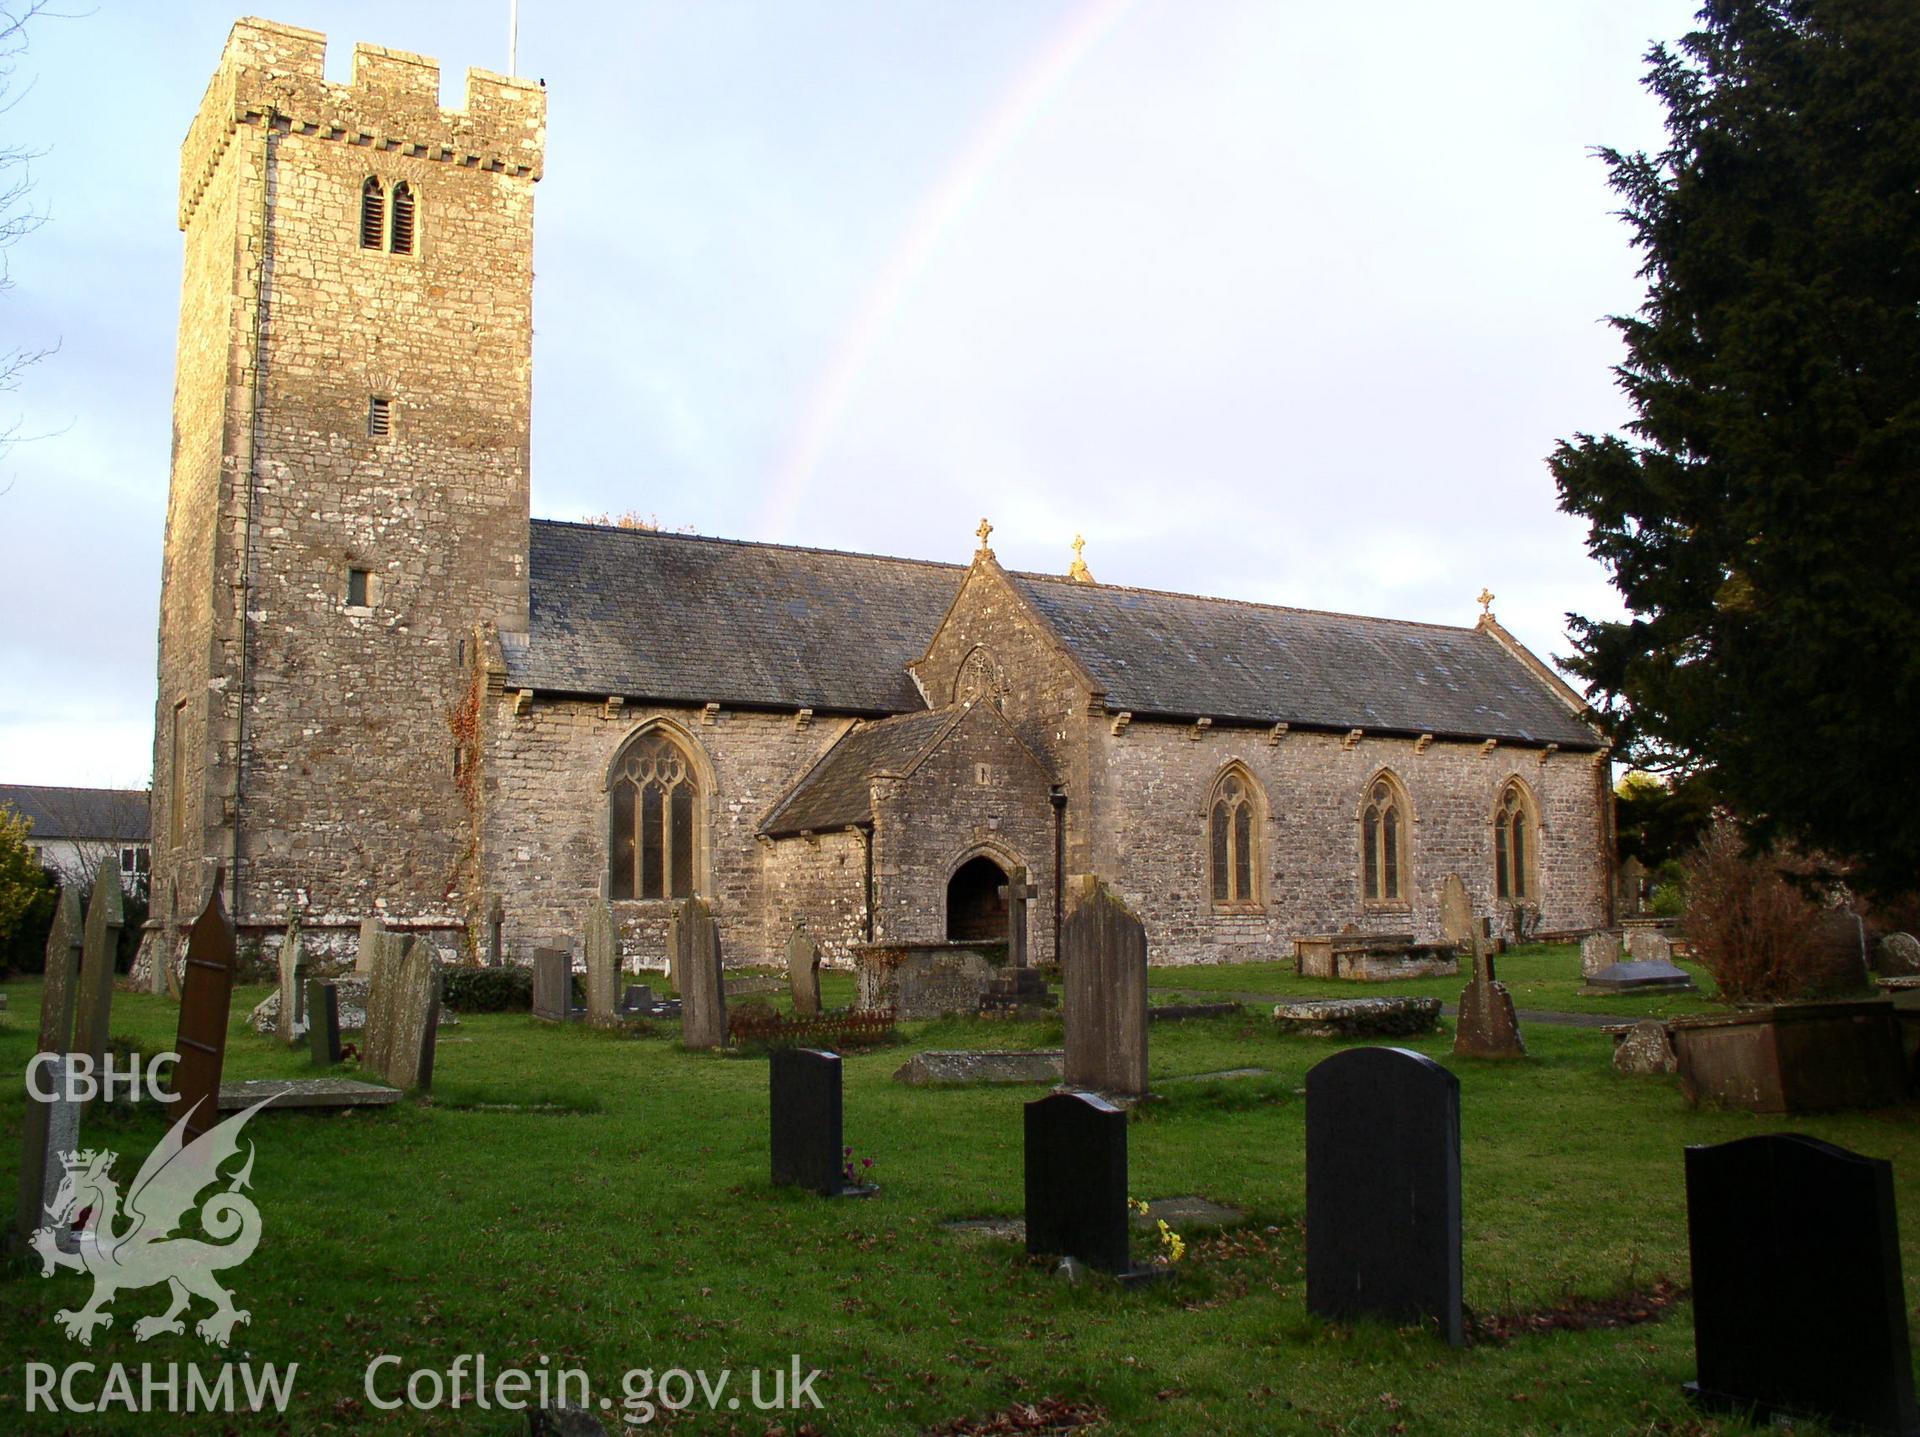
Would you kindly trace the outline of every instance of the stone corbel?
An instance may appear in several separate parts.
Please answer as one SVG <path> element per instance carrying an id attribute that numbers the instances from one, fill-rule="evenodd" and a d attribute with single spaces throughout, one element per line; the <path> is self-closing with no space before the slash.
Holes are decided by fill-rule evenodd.
<path id="1" fill-rule="evenodd" d="M 1414 745 L 1414 753 L 1423 755 L 1433 744 L 1435 736 L 1432 732 L 1420 734 Z"/>
<path id="2" fill-rule="evenodd" d="M 1196 742 L 1200 740 L 1212 725 L 1213 721 L 1211 717 L 1201 716 L 1194 720 L 1188 734 L 1189 739 Z"/>
<path id="3" fill-rule="evenodd" d="M 517 691 L 514 700 L 513 712 L 517 716 L 526 716 L 530 714 L 534 693 L 531 688 L 524 688 Z"/>
<path id="4" fill-rule="evenodd" d="M 1482 743 L 1480 751 L 1480 756 L 1484 758 L 1490 756 L 1500 741 L 1496 738 L 1488 738 Z"/>
<path id="5" fill-rule="evenodd" d="M 813 708 L 805 707 L 798 710 L 794 717 L 794 726 L 796 730 L 803 730 L 811 726 L 814 716 Z"/>
<path id="6" fill-rule="evenodd" d="M 1123 711 L 1113 717 L 1110 727 L 1110 731 L 1113 736 L 1118 737 L 1124 734 L 1130 725 L 1133 717 L 1131 711 Z"/>
<path id="7" fill-rule="evenodd" d="M 716 723 L 721 710 L 721 704 L 717 702 L 708 702 L 703 705 L 701 723 L 705 726 L 712 726 Z"/>
<path id="8" fill-rule="evenodd" d="M 1291 730 L 1288 722 L 1280 722 L 1273 725 L 1268 734 L 1267 741 L 1270 746 L 1278 746 Z"/>
<path id="9" fill-rule="evenodd" d="M 608 695 L 604 702 L 604 717 L 610 720 L 617 718 L 625 702 L 624 697 L 620 695 Z"/>
<path id="10" fill-rule="evenodd" d="M 1547 743 L 1538 755 L 1538 764 L 1543 767 L 1552 755 L 1558 751 L 1560 747 L 1558 743 Z"/>
<path id="11" fill-rule="evenodd" d="M 1364 734 L 1364 730 L 1356 727 L 1350 730 L 1345 736 L 1342 741 L 1343 750 L 1351 751 L 1356 748 Z"/>

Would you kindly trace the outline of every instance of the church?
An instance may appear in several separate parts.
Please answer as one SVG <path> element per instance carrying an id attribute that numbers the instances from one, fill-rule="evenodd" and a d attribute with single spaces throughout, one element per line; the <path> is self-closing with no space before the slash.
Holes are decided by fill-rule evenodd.
<path id="1" fill-rule="evenodd" d="M 1612 810 L 1608 754 L 1579 697 L 1485 612 L 1471 629 L 1340 615 L 1104 584 L 1078 553 L 1059 575 L 1008 571 L 996 559 L 986 521 L 952 562 L 873 556 L 530 517 L 533 199 L 545 148 L 545 91 L 531 82 L 470 70 L 463 110 L 442 110 L 433 60 L 359 44 L 349 84 L 325 80 L 323 35 L 256 19 L 236 23 L 182 148 L 179 223 L 186 236 L 160 625 L 153 799 L 151 948 L 174 953 L 217 874 L 245 943 L 299 917 L 310 946 L 347 955 L 367 914 L 472 959 L 578 945 L 589 906 L 610 901 L 629 963 L 658 964 L 673 901 L 697 893 L 711 901 L 729 964 L 776 960 L 796 925 L 833 961 L 865 945 L 964 943 L 1006 934 L 1006 886 L 1025 870 L 1032 957 L 1053 959 L 1067 878 L 1097 873 L 1143 917 L 1156 964 L 1285 958 L 1299 935 L 1347 930 L 1436 938 L 1441 885 L 1455 873 L 1485 916 L 1524 906 L 1548 932 L 1592 929 L 1611 920 Z"/>

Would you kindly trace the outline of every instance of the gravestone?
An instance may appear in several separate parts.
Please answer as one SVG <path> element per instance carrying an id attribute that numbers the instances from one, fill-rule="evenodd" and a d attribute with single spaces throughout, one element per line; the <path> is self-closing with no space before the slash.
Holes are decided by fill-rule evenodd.
<path id="1" fill-rule="evenodd" d="M 1873 968 L 1880 975 L 1897 977 L 1920 974 L 1920 940 L 1905 932 L 1894 932 L 1881 936 L 1874 948 Z"/>
<path id="2" fill-rule="evenodd" d="M 176 1121 L 184 1121 L 184 1140 L 190 1143 L 218 1124 L 217 1105 L 230 1017 L 236 958 L 234 930 L 223 904 L 224 871 L 216 867 L 208 900 L 189 932 L 182 985 L 182 998 L 174 1049 L 180 1056 L 174 1071 L 173 1090 L 179 1101 L 170 1109 Z"/>
<path id="3" fill-rule="evenodd" d="M 362 1063 L 395 1087 L 426 1091 L 431 1085 L 441 994 L 440 968 L 432 944 L 422 936 L 406 942 L 397 955 L 384 955 L 377 966 L 368 1005 L 368 1019 Z"/>
<path id="4" fill-rule="evenodd" d="M 1439 906 L 1440 928 L 1444 941 L 1463 950 L 1470 950 L 1477 935 L 1472 904 L 1463 882 L 1457 873 L 1449 873 L 1443 885 Z"/>
<path id="5" fill-rule="evenodd" d="M 1627 946 L 1629 961 L 1648 963 L 1672 964 L 1672 943 L 1664 934 L 1648 929 L 1633 929 L 1627 936 Z"/>
<path id="6" fill-rule="evenodd" d="M 793 1012 L 798 1016 L 815 1016 L 821 1012 L 818 947 L 797 921 L 787 943 L 788 976 Z"/>
<path id="7" fill-rule="evenodd" d="M 869 1196 L 878 1189 L 848 1176 L 843 1136 L 843 1095 L 841 1058 L 835 1053 L 812 1049 L 786 1048 L 773 1051 L 769 1066 L 771 1179 L 774 1186 L 797 1186 L 828 1196 Z"/>
<path id="8" fill-rule="evenodd" d="M 1057 1092 L 1024 1105 L 1026 1243 L 1029 1254 L 1055 1254 L 1073 1258 L 1096 1269 L 1119 1275 L 1130 1271 L 1127 1178 L 1127 1114 L 1093 1093 Z"/>
<path id="9" fill-rule="evenodd" d="M 71 1039 L 81 951 L 80 936 L 82 923 L 77 895 L 64 886 L 57 900 L 53 924 L 47 940 L 37 1052 L 53 1055 L 58 1065 L 44 1066 L 41 1087 L 58 1093 L 64 1090 L 65 1063 Z M 45 1103 L 28 1093 L 23 1121 L 23 1144 L 14 1234 L 20 1250 L 43 1221 L 46 1200 L 57 1190 L 61 1154 L 72 1149 L 77 1137 L 78 1107 L 60 1098 Z"/>
<path id="10" fill-rule="evenodd" d="M 101 861 L 93 884 L 83 928 L 83 952 L 81 961 L 72 1052 L 90 1058 L 96 1074 L 107 1050 L 114 983 L 114 965 L 123 918 L 123 900 L 117 858 Z M 83 1115 L 91 1105 L 83 1105 Z"/>
<path id="11" fill-rule="evenodd" d="M 532 1005 L 534 1016 L 548 1021 L 563 1022 L 571 1021 L 575 1012 L 572 996 L 573 977 L 571 956 L 567 951 L 536 947 L 533 956 L 533 996 Z"/>
<path id="12" fill-rule="evenodd" d="M 1064 972 L 1065 1082 L 1070 1087 L 1132 1098 L 1145 1097 L 1148 1088 L 1147 943 L 1143 924 L 1096 875 L 1076 876 L 1070 888 L 1061 938 Z"/>
<path id="13" fill-rule="evenodd" d="M 1423 1055 L 1388 1046 L 1348 1049 L 1313 1067 L 1306 1078 L 1307 1306 L 1316 1315 L 1338 1320 L 1375 1316 L 1397 1323 L 1434 1321 L 1449 1344 L 1463 1342 L 1459 1082 L 1453 1074 Z"/>
<path id="14" fill-rule="evenodd" d="M 624 1016 L 629 1015 L 648 1016 L 652 1014 L 655 1006 L 651 985 L 625 985 L 620 1006 L 620 1013 Z"/>
<path id="15" fill-rule="evenodd" d="M 586 996 L 588 1021 L 596 1026 L 606 1026 L 616 1022 L 617 986 L 620 959 L 617 928 L 610 905 L 603 899 L 593 905 L 587 917 L 583 942 L 586 972 Z"/>
<path id="16" fill-rule="evenodd" d="M 689 897 L 675 910 L 673 932 L 678 944 L 673 957 L 681 985 L 683 1032 L 682 1045 L 690 1049 L 711 1049 L 727 1045 L 727 1023 L 720 943 L 716 927 L 706 901 L 696 894 Z"/>
<path id="17" fill-rule="evenodd" d="M 1698 1377 L 1687 1389 L 1705 1407 L 1750 1412 L 1762 1423 L 1779 1414 L 1807 1414 L 1876 1432 L 1906 1434 L 1920 1431 L 1920 1413 L 1916 1410 L 1891 1165 L 1800 1134 L 1768 1134 L 1684 1151 Z"/>
<path id="18" fill-rule="evenodd" d="M 298 917 L 294 916 L 289 921 L 278 955 L 280 1005 L 276 1022 L 276 1033 L 286 1046 L 295 1046 L 306 1029 L 309 1017 L 305 1007 L 307 966 L 303 955 Z"/>
<path id="19" fill-rule="evenodd" d="M 684 998 L 685 994 L 683 966 L 683 957 L 686 950 L 687 936 L 683 931 L 685 903 L 676 903 L 670 908 L 667 937 L 668 980 L 676 996 Z"/>
<path id="20" fill-rule="evenodd" d="M 1008 964 L 1016 968 L 1025 968 L 1028 964 L 1029 930 L 1029 905 L 1039 894 L 1038 888 L 1029 881 L 1028 870 L 1022 865 L 1012 870 L 1005 885 L 999 887 L 998 894 L 1007 905 L 1008 919 Z"/>
<path id="21" fill-rule="evenodd" d="M 1587 935 L 1580 944 L 1582 976 L 1589 979 L 1620 961 L 1623 951 L 1621 934 L 1612 930 L 1601 930 Z"/>
<path id="22" fill-rule="evenodd" d="M 374 972 L 380 956 L 385 949 L 388 935 L 381 919 L 376 915 L 369 915 L 361 924 L 355 962 L 355 974 L 371 977 Z"/>
<path id="23" fill-rule="evenodd" d="M 1493 958 L 1481 939 L 1472 939 L 1474 978 L 1463 992 L 1459 1005 L 1454 1052 L 1456 1056 L 1500 1059 L 1526 1057 L 1525 1044 L 1519 1030 L 1513 1002 L 1507 987 L 1493 978 Z"/>
<path id="24" fill-rule="evenodd" d="M 1616 1072 L 1632 1075 L 1660 1075 L 1674 1073 L 1677 1069 L 1677 1061 L 1668 1027 L 1657 1020 L 1645 1019 L 1616 1034 L 1613 1066 Z"/>
<path id="25" fill-rule="evenodd" d="M 488 912 L 488 966 L 497 968 L 504 965 L 503 927 L 504 923 L 504 904 L 497 894 L 493 899 Z"/>
<path id="26" fill-rule="evenodd" d="M 1008 917 L 1006 966 L 993 980 L 980 1005 L 983 1011 L 1030 1014 L 1053 1003 L 1045 978 L 1029 965 L 1030 916 L 1032 901 L 1039 896 L 1039 888 L 1029 881 L 1028 869 L 1018 865 L 1009 873 L 1008 882 L 996 890 L 1005 905 Z"/>
<path id="27" fill-rule="evenodd" d="M 1644 897 L 1647 871 L 1643 863 L 1636 857 L 1629 857 L 1620 864 L 1617 876 L 1617 904 L 1619 913 L 1624 917 L 1636 916 L 1644 911 Z"/>
<path id="28" fill-rule="evenodd" d="M 342 1060 L 338 990 L 333 982 L 314 979 L 306 983 L 309 1052 L 314 1066 L 328 1067 L 338 1064 Z"/>

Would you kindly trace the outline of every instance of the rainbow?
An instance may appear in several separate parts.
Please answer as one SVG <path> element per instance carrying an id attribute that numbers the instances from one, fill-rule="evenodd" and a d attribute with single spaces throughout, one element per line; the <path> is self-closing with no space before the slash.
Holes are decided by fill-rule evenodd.
<path id="1" fill-rule="evenodd" d="M 1078 66 L 1131 9 L 1137 0 L 1082 0 L 1057 27 L 1031 62 L 1017 75 L 922 202 L 885 265 L 865 293 L 811 392 L 759 511 L 754 529 L 760 539 L 783 540 L 813 483 L 828 446 L 916 285 L 923 279 L 944 238 L 978 201 L 993 170 L 1033 124 L 1043 108 L 1063 89 Z"/>

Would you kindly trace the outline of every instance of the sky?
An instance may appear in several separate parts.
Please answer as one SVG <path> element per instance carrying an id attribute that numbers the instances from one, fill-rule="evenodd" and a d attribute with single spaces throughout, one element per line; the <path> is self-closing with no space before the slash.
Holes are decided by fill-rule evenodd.
<path id="1" fill-rule="evenodd" d="M 547 162 L 537 194 L 532 512 L 562 520 L 633 511 L 698 533 L 966 562 L 983 515 L 1004 566 L 1064 573 L 1076 532 L 1099 581 L 1450 624 L 1470 625 L 1485 586 L 1499 620 L 1542 657 L 1567 653 L 1565 615 L 1621 612 L 1578 519 L 1559 513 L 1546 458 L 1561 437 L 1617 429 L 1629 415 L 1609 370 L 1623 352 L 1605 317 L 1637 308 L 1644 286 L 1594 146 L 1657 147 L 1662 113 L 1640 85 L 1648 45 L 1686 33 L 1696 0 L 1381 0 L 1364 6 L 1267 0 L 520 0 L 517 71 L 549 89 Z M 178 148 L 237 11 L 203 3 L 101 0 L 81 16 L 33 21 L 0 115 L 0 147 L 33 150 L 31 202 L 46 222 L 7 251 L 0 348 L 52 349 L 0 402 L 0 550 L 9 582 L 0 637 L 0 782 L 144 786 L 151 769 L 157 618 L 182 241 L 176 219 Z M 438 57 L 444 105 L 460 105 L 467 66 L 507 69 L 509 4 L 265 0 L 267 16 L 327 33 L 329 78 L 346 81 L 356 40 Z"/>

